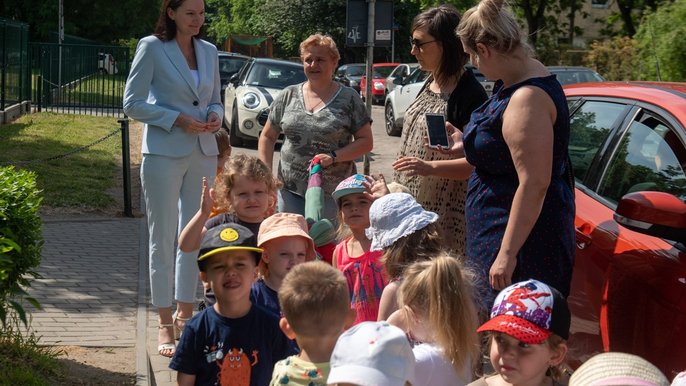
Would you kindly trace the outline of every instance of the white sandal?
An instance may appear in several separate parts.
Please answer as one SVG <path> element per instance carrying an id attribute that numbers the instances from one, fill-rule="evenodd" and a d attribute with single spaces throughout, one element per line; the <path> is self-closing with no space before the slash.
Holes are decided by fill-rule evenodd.
<path id="1" fill-rule="evenodd" d="M 192 317 L 183 317 L 177 316 L 178 312 L 177 310 L 172 316 L 173 320 L 174 330 L 175 340 L 179 340 L 182 334 L 186 324 L 191 318 Z M 183 326 L 181 327 L 177 326 L 177 321 L 182 322 L 183 322 Z"/>
<path id="2" fill-rule="evenodd" d="M 158 354 L 164 357 L 171 358 L 175 354 L 176 346 L 174 341 L 168 342 L 159 344 L 157 348 Z M 173 335 L 176 335 L 176 327 L 174 323 L 170 324 L 160 324 L 157 329 L 161 329 L 172 328 Z M 171 353 L 167 355 L 164 354 L 164 352 L 168 352 L 169 350 Z"/>

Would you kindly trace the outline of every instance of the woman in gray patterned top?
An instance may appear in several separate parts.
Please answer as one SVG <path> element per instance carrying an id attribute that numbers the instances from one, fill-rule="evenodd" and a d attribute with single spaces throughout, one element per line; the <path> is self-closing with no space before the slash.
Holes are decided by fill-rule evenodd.
<path id="1" fill-rule="evenodd" d="M 268 120 L 259 138 L 258 149 L 259 158 L 268 165 L 272 166 L 274 147 L 281 132 L 285 136 L 278 168 L 278 178 L 284 183 L 278 198 L 278 211 L 304 214 L 305 196 L 308 178 L 308 163 L 315 155 L 319 157 L 324 168 L 322 187 L 326 194 L 325 206 L 321 216 L 335 221 L 337 208 L 331 194 L 339 182 L 356 172 L 354 160 L 370 151 L 373 146 L 371 119 L 360 97 L 352 88 L 346 87 L 333 80 L 333 75 L 340 57 L 336 44 L 329 36 L 317 34 L 310 36 L 299 45 L 307 82 L 287 87 L 277 96 L 272 104 Z"/>

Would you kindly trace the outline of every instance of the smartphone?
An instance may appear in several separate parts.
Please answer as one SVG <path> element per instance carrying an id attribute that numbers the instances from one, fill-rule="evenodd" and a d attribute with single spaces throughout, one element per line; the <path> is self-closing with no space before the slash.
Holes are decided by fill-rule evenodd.
<path id="1" fill-rule="evenodd" d="M 449 144 L 447 132 L 445 125 L 445 119 L 444 115 L 440 114 L 432 113 L 425 113 L 428 130 L 429 147 L 434 148 L 438 148 L 439 145 L 444 148 L 448 148 Z"/>

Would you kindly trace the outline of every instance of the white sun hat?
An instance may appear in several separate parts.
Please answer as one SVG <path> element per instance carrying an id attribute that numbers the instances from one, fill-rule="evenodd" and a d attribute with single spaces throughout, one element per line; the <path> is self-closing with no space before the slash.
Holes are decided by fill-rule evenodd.
<path id="1" fill-rule="evenodd" d="M 436 213 L 424 210 L 422 206 L 418 203 L 412 195 L 405 193 L 392 193 L 383 196 L 374 201 L 369 210 L 369 215 L 370 227 L 366 229 L 366 235 L 371 241 L 370 251 L 376 251 L 381 250 L 391 245 L 401 238 L 409 235 L 435 222 L 439 217 Z"/>

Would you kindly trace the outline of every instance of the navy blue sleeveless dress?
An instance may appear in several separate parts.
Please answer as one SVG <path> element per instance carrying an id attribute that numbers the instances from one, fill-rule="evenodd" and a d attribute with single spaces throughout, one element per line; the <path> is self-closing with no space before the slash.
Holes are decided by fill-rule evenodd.
<path id="1" fill-rule="evenodd" d="M 502 136 L 502 117 L 512 95 L 518 88 L 528 85 L 539 87 L 551 97 L 557 109 L 557 118 L 554 124 L 553 161 L 551 181 L 546 194 L 540 215 L 527 239 L 517 255 L 517 263 L 512 279 L 512 283 L 533 278 L 549 284 L 568 297 L 571 279 L 575 249 L 574 217 L 575 209 L 573 191 L 566 176 L 569 135 L 569 113 L 563 90 L 553 75 L 548 77 L 532 78 L 506 88 L 501 81 L 496 82 L 493 95 L 489 100 L 473 112 L 463 137 L 466 159 L 476 168 L 469 178 L 465 212 L 467 233 L 466 256 L 468 265 L 475 269 L 482 304 L 488 311 L 497 293 L 489 286 L 489 270 L 497 255 L 503 238 L 515 192 L 518 187 L 518 178 L 509 149 Z"/>

